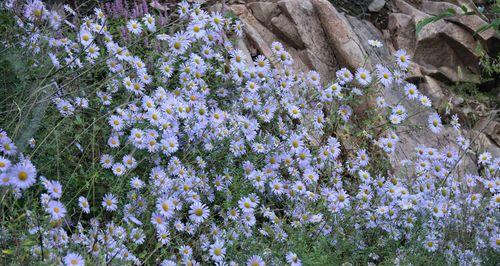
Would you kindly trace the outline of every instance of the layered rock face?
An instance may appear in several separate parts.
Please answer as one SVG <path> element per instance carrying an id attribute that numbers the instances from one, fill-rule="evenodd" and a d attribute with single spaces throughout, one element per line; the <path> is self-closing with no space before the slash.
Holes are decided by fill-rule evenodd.
<path id="1" fill-rule="evenodd" d="M 270 58 L 271 53 L 270 43 L 280 41 L 294 58 L 294 69 L 301 71 L 315 70 L 320 73 L 324 84 L 331 82 L 338 67 L 347 67 L 352 70 L 361 66 L 368 67 L 391 60 L 392 54 L 399 49 L 405 49 L 412 58 L 412 72 L 407 80 L 418 84 L 421 91 L 431 99 L 435 108 L 448 104 L 459 106 L 463 101 L 457 100 L 454 95 L 446 95 L 443 91 L 444 85 L 460 81 L 479 82 L 479 59 L 476 51 L 479 43 L 487 52 L 498 48 L 498 36 L 491 29 L 475 36 L 474 31 L 487 23 L 485 17 L 480 14 L 470 0 L 451 1 L 412 1 L 408 0 L 374 1 L 369 8 L 375 11 L 387 5 L 393 10 L 388 16 L 387 28 L 379 29 L 370 22 L 339 12 L 329 0 L 269 0 L 265 1 L 247 0 L 238 0 L 222 4 L 215 4 L 212 8 L 223 12 L 229 10 L 239 17 L 244 26 L 245 37 L 238 43 L 238 48 L 244 51 L 249 58 L 262 54 Z M 415 146 L 422 145 L 438 147 L 454 146 L 455 134 L 451 128 L 446 128 L 440 136 L 414 131 L 401 133 L 402 143 L 391 159 L 396 169 L 402 161 L 413 157 Z M 500 124 L 496 113 L 485 113 L 483 118 L 468 133 L 472 140 L 476 140 L 476 148 L 481 151 L 487 150 L 495 156 L 500 156 L 499 137 Z M 467 5 L 469 10 L 476 11 L 477 15 L 446 19 L 427 25 L 417 37 L 415 33 L 416 22 L 437 14 L 449 8 L 455 9 L 459 14 L 461 4 Z M 406 100 L 401 90 L 385 89 L 386 100 L 392 105 Z M 411 124 L 425 124 L 429 112 L 411 117 Z M 383 48 L 374 48 L 368 45 L 368 40 L 382 40 Z M 469 167 L 473 167 L 475 158 L 463 158 L 469 162 Z M 405 102 L 406 106 L 412 106 L 411 102 Z M 364 108 L 372 108 L 369 103 Z"/>

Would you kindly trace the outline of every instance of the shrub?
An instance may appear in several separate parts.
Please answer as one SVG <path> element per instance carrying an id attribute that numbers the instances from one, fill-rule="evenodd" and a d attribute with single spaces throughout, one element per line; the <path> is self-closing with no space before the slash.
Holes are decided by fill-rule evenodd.
<path id="1" fill-rule="evenodd" d="M 272 57 L 249 58 L 231 42 L 243 34 L 241 24 L 229 16 L 204 11 L 199 4 L 180 3 L 177 12 L 161 23 L 153 13 L 128 19 L 103 12 L 97 7 L 90 16 L 80 17 L 68 5 L 62 10 L 50 10 L 39 0 L 25 2 L 9 1 L 3 4 L 5 14 L 15 22 L 15 34 L 4 33 L 5 49 L 18 52 L 31 77 L 22 79 L 33 87 L 28 95 L 17 94 L 5 101 L 5 114 L 24 101 L 20 114 L 43 101 L 52 102 L 29 148 L 16 149 L 15 141 L 20 127 L 8 116 L 1 118 L 6 131 L 0 131 L 0 174 L 2 197 L 2 247 L 4 262 L 64 264 L 68 265 L 149 264 L 165 265 L 211 263 L 220 265 L 239 263 L 251 265 L 276 264 L 405 263 L 490 263 L 495 261 L 500 243 L 498 228 L 498 174 L 500 160 L 485 152 L 478 155 L 479 173 L 463 173 L 456 170 L 470 150 L 471 141 L 463 136 L 456 115 L 451 119 L 460 149 L 418 146 L 411 161 L 403 162 L 402 169 L 391 169 L 389 158 L 400 143 L 399 135 L 408 128 L 412 115 L 431 110 L 431 101 L 405 80 L 411 58 L 403 51 L 396 51 L 393 64 L 338 70 L 335 80 L 324 86 L 317 72 L 298 73 L 291 68 L 293 60 L 280 43 L 272 43 Z M 419 107 L 385 103 L 383 92 L 387 89 L 399 90 Z M 441 134 L 445 126 L 437 113 L 431 111 L 425 129 L 428 134 Z M 367 98 L 377 99 L 372 110 L 355 110 Z M 34 100 L 29 96 L 41 89 L 49 90 L 49 97 Z M 9 83 L 21 84 L 16 78 Z"/>

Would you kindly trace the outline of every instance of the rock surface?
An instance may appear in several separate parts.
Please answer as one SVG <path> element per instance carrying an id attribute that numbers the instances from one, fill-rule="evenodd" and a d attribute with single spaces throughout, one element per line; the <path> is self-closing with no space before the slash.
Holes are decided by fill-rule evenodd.
<path id="1" fill-rule="evenodd" d="M 369 4 L 368 9 L 371 12 L 377 12 L 381 10 L 385 5 L 386 4 L 385 0 L 374 0 Z"/>
<path id="2" fill-rule="evenodd" d="M 270 44 L 275 41 L 281 42 L 294 59 L 294 69 L 302 71 L 317 70 L 321 75 L 323 84 L 329 83 L 340 66 L 347 67 L 353 70 L 360 66 L 368 67 L 374 64 L 391 60 L 391 54 L 400 49 L 405 49 L 412 58 L 411 71 L 407 81 L 418 83 L 420 90 L 432 100 L 434 108 L 439 110 L 449 103 L 456 107 L 463 104 L 463 98 L 451 94 L 445 89 L 447 85 L 462 81 L 477 82 L 479 70 L 476 50 L 478 42 L 488 51 L 499 38 L 492 30 L 474 36 L 474 30 L 486 23 L 484 16 L 480 14 L 445 19 L 428 25 L 416 36 L 415 32 L 416 24 L 421 20 L 440 13 L 443 9 L 452 8 L 460 12 L 460 4 L 466 4 L 469 10 L 477 11 L 469 0 L 451 1 L 425 1 L 393 0 L 391 5 L 393 9 L 388 16 L 387 29 L 380 30 L 370 22 L 340 12 L 327 0 L 280 0 L 254 1 L 237 1 L 244 4 L 232 4 L 228 6 L 243 22 L 246 36 L 243 43 L 238 43 L 238 47 L 251 56 L 262 54 L 270 58 L 271 53 Z M 402 162 L 413 157 L 415 146 L 424 145 L 440 147 L 452 146 L 457 134 L 452 128 L 447 126 L 441 135 L 423 134 L 424 131 L 412 130 L 400 134 L 402 142 L 391 159 L 395 170 Z M 475 134 L 484 147 L 474 146 L 479 150 L 487 150 L 494 154 L 500 154 L 500 122 L 495 118 L 483 116 L 473 130 L 466 134 Z M 406 106 L 419 107 L 407 101 L 401 90 L 387 89 L 383 93 L 390 104 L 402 103 Z M 410 124 L 427 124 L 427 118 L 431 111 L 426 111 L 409 119 Z M 376 13 L 386 5 L 385 1 L 374 0 L 367 9 Z M 374 99 L 368 99 L 366 102 L 357 106 L 355 112 L 361 112 L 374 106 Z M 476 157 L 466 155 L 466 167 L 474 170 Z M 384 47 L 375 49 L 368 45 L 368 40 L 381 40 Z M 471 109 L 472 114 L 478 110 Z"/>

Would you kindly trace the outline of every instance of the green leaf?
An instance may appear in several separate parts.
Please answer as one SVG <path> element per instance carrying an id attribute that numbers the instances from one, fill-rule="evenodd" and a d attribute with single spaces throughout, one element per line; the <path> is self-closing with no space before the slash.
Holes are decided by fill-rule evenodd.
<path id="1" fill-rule="evenodd" d="M 427 18 L 424 19 L 418 22 L 416 26 L 416 34 L 418 35 L 425 26 L 431 23 L 433 23 L 447 17 L 451 17 L 456 15 L 456 11 L 454 9 L 450 8 L 446 10 L 446 11 L 439 14 L 438 15 Z"/>
<path id="2" fill-rule="evenodd" d="M 415 29 L 417 36 L 423 28 L 425 26 L 435 21 L 435 18 L 433 17 L 428 17 L 430 18 L 426 18 L 420 21 L 416 24 L 416 29 Z"/>
<path id="3" fill-rule="evenodd" d="M 487 30 L 493 26 L 493 24 L 486 24 L 488 25 L 484 25 L 477 29 L 474 33 L 474 35 L 476 35 L 483 32 Z"/>
<path id="4" fill-rule="evenodd" d="M 2 250 L 2 253 L 8 255 L 14 254 L 13 253 L 13 251 L 9 249 L 4 249 L 6 250 Z"/>
<path id="5" fill-rule="evenodd" d="M 468 11 L 468 9 L 466 5 L 461 5 L 461 9 L 465 12 L 463 13 L 467 13 Z"/>
<path id="6" fill-rule="evenodd" d="M 448 14 L 456 15 L 456 10 L 452 8 L 449 8 L 446 10 Z M 440 14 L 436 16 L 439 16 L 443 14 L 443 13 Z"/>

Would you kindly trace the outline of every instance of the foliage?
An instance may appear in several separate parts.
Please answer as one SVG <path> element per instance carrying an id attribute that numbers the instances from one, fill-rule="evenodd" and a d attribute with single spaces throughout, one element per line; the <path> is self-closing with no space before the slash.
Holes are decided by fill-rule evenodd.
<path id="1" fill-rule="evenodd" d="M 437 15 L 428 17 L 423 19 L 416 24 L 416 29 L 415 29 L 417 36 L 421 32 L 423 28 L 427 25 L 447 18 L 465 16 L 476 15 L 475 11 L 470 11 L 466 5 L 461 5 L 460 8 L 462 13 L 457 13 L 457 10 L 453 9 L 454 8 L 449 8 L 445 10 L 441 13 Z M 496 2 L 491 8 L 491 10 L 495 16 L 492 21 L 487 24 L 476 29 L 475 34 L 478 34 L 487 30 L 491 28 L 495 30 L 497 33 L 500 32 L 500 17 L 497 15 L 500 14 L 500 1 L 496 0 Z"/>
<path id="2" fill-rule="evenodd" d="M 0 33 L 4 41 L 0 48 L 1 94 L 5 96 L 0 105 L 0 244 L 2 264 L 46 265 L 203 264 L 293 265 L 388 264 L 424 264 L 491 263 L 497 261 L 500 242 L 497 217 L 500 200 L 498 184 L 499 159 L 486 152 L 475 153 L 470 147 L 475 138 L 466 138 L 455 115 L 449 119 L 457 143 L 446 147 L 420 147 L 394 170 L 394 162 L 407 130 L 440 136 L 445 128 L 440 116 L 430 108 L 431 102 L 415 85 L 404 81 L 411 60 L 404 50 L 396 51 L 393 64 L 339 70 L 334 81 L 323 81 L 317 72 L 294 72 L 293 60 L 280 43 L 272 43 L 272 56 L 248 58 L 233 46 L 234 39 L 242 37 L 243 29 L 233 14 L 206 13 L 200 5 L 183 1 L 165 20 L 153 11 L 137 10 L 131 13 L 116 4 L 107 14 L 98 7 L 84 19 L 68 6 L 52 10 L 37 0 L 2 2 Z M 477 172 L 465 173 L 458 170 L 468 156 L 477 156 Z M 386 98 L 387 91 L 397 91 L 403 96 L 396 101 Z M 33 134 L 26 146 L 20 144 L 27 134 Z M 414 116 L 423 115 L 424 123 L 415 123 Z"/>

